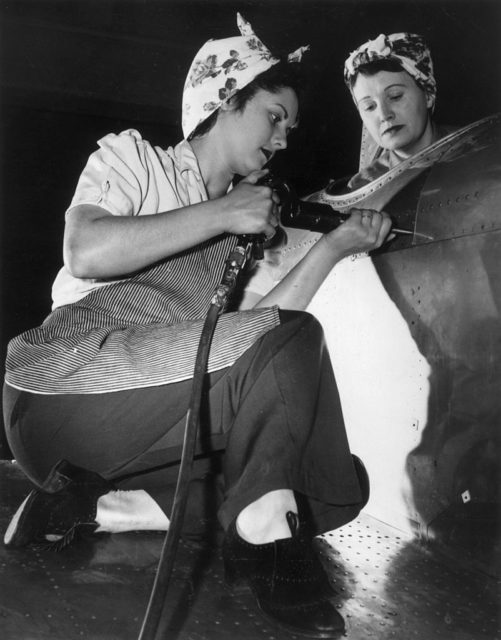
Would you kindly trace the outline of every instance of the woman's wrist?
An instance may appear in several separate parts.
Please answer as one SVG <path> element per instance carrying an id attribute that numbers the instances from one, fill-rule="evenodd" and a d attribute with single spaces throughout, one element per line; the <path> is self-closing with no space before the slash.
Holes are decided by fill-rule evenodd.
<path id="1" fill-rule="evenodd" d="M 230 221 L 231 213 L 223 195 L 223 197 L 216 198 L 203 202 L 202 206 L 206 207 L 205 216 L 205 223 L 210 231 L 212 238 L 224 233 L 231 233 L 229 221 Z"/>
<path id="2" fill-rule="evenodd" d="M 197 207 L 200 215 L 201 216 L 191 221 L 195 225 L 205 229 L 205 235 L 209 238 L 215 237 L 223 233 L 227 232 L 227 214 L 223 203 L 221 202 L 222 198 L 206 201 L 193 206 Z"/>
<path id="3" fill-rule="evenodd" d="M 315 245 L 319 253 L 325 254 L 325 259 L 329 260 L 331 264 L 331 267 L 335 266 L 339 261 L 350 255 L 350 250 L 342 247 L 342 244 L 339 240 L 339 238 L 330 234 L 324 234 Z"/>

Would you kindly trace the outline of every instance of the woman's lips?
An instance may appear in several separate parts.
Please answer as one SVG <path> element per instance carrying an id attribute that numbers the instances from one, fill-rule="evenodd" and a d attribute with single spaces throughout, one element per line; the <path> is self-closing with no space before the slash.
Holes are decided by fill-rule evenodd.
<path id="1" fill-rule="evenodd" d="M 399 132 L 403 127 L 403 125 L 395 125 L 391 127 L 390 127 L 384 131 L 383 130 L 382 136 L 386 135 L 390 135 L 390 136 Z"/>

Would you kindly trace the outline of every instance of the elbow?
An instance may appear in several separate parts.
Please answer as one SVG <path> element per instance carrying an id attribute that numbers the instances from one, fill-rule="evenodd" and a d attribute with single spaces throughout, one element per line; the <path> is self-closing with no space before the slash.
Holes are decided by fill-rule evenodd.
<path id="1" fill-rule="evenodd" d="M 77 243 L 73 242 L 65 242 L 64 245 L 63 256 L 64 264 L 69 273 L 74 277 L 83 279 L 96 277 L 95 270 L 95 266 L 89 251 L 86 250 Z"/>
<path id="2" fill-rule="evenodd" d="M 106 234 L 100 225 L 95 224 L 104 216 L 112 215 L 97 207 L 90 207 L 82 204 L 68 211 L 63 241 L 63 258 L 65 267 L 73 277 L 85 279 L 106 277 L 110 275 L 105 272 L 103 260 L 107 247 Z"/>

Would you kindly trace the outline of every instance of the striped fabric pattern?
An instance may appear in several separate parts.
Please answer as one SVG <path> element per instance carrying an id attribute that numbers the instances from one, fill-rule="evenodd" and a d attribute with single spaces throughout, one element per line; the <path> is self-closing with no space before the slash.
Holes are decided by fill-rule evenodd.
<path id="1" fill-rule="evenodd" d="M 191 263 L 187 255 L 164 262 L 136 275 L 132 279 L 101 287 L 76 303 L 57 308 L 40 327 L 28 331 L 13 339 L 8 346 L 6 382 L 12 386 L 36 393 L 98 393 L 160 385 L 188 379 L 192 376 L 197 348 L 207 309 L 222 272 L 222 266 L 235 239 L 230 236 L 210 243 L 206 251 L 196 252 Z M 211 346 L 208 370 L 213 371 L 229 366 L 265 332 L 279 324 L 278 308 L 271 308 L 221 314 Z M 180 279 L 183 285 L 174 289 L 192 293 L 170 295 Z M 205 266 L 202 273 L 199 268 L 201 262 Z"/>

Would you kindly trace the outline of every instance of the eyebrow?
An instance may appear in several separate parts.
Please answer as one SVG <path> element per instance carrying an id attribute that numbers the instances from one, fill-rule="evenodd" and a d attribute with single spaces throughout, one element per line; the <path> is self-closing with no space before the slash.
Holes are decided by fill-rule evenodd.
<path id="1" fill-rule="evenodd" d="M 283 111 L 286 119 L 290 118 L 289 117 L 288 111 L 282 103 L 275 103 L 275 105 L 280 107 Z M 294 128 L 298 127 L 299 123 L 299 113 L 298 116 L 294 124 L 292 124 L 290 128 Z"/>
<path id="2" fill-rule="evenodd" d="M 408 86 L 407 84 L 403 83 L 394 83 L 390 85 L 389 84 L 386 88 L 385 86 L 385 91 L 391 88 L 396 87 L 404 87 L 404 88 Z"/>
<path id="3" fill-rule="evenodd" d="M 284 105 L 280 103 L 275 103 L 277 107 L 278 106 L 281 107 L 284 113 L 286 118 L 290 117 L 289 116 L 288 112 Z"/>
<path id="4" fill-rule="evenodd" d="M 385 92 L 390 89 L 396 87 L 401 87 L 405 88 L 409 85 L 407 85 L 403 83 L 394 83 L 385 87 L 383 91 Z M 359 103 L 367 99 L 372 99 L 372 96 L 368 95 L 363 97 L 356 101 Z"/>

